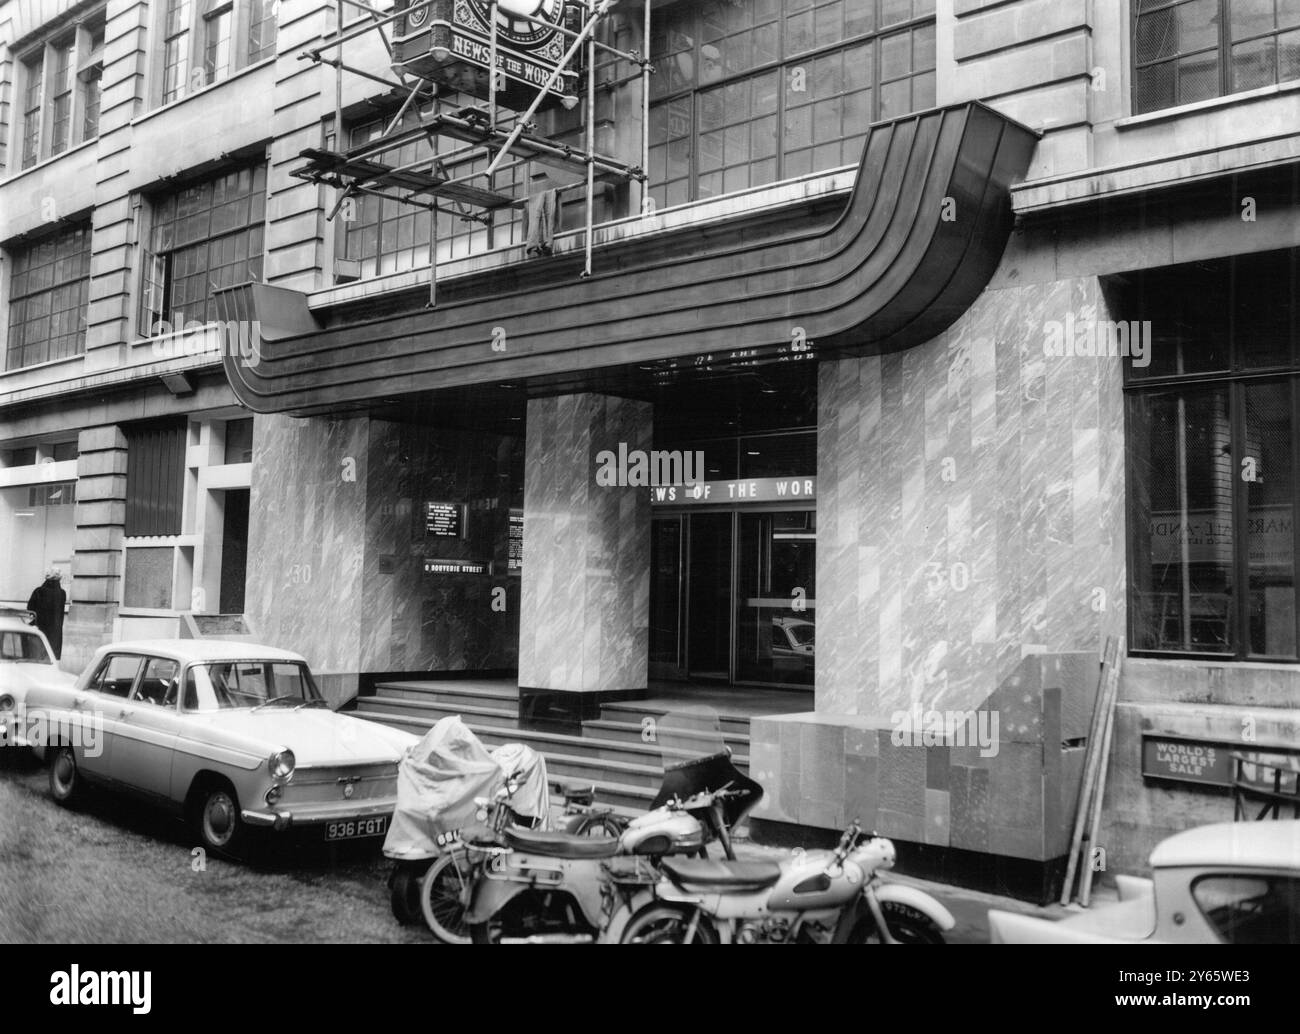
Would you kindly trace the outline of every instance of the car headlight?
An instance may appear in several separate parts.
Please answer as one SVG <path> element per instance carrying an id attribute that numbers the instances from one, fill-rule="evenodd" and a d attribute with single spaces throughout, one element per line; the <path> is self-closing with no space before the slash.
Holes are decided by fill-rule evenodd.
<path id="1" fill-rule="evenodd" d="M 292 777 L 296 763 L 295 756 L 291 750 L 285 749 L 272 754 L 268 761 L 268 769 L 272 777 L 278 780 L 287 781 Z"/>
<path id="2" fill-rule="evenodd" d="M 9 693 L 0 694 L 0 711 L 9 711 L 14 709 L 16 702 L 14 697 Z"/>
<path id="3" fill-rule="evenodd" d="M 268 806 L 274 806 L 281 798 L 283 788 L 278 784 L 271 787 L 265 794 L 265 800 Z"/>

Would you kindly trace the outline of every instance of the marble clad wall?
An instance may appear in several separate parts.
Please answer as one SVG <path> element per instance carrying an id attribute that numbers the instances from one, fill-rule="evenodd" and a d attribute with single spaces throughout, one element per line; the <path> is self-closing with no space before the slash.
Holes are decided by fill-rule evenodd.
<path id="1" fill-rule="evenodd" d="M 817 712 L 883 716 L 915 704 L 944 710 L 977 707 L 1008 678 L 1028 652 L 1100 651 L 1106 634 L 1124 630 L 1124 503 L 1121 371 L 1119 359 L 1044 355 L 1045 326 L 1073 311 L 1076 321 L 1108 318 L 1097 280 L 1083 278 L 986 292 L 957 324 L 937 340 L 901 354 L 821 363 L 819 384 Z"/>
<path id="2" fill-rule="evenodd" d="M 525 482 L 525 551 L 519 641 L 519 683 L 526 688 L 578 691 L 643 689 L 647 684 L 650 521 L 649 491 L 643 487 L 597 487 L 594 478 L 596 453 L 626 443 L 629 450 L 652 448 L 653 410 L 651 404 L 593 394 L 529 400 L 527 414 Z"/>
<path id="3" fill-rule="evenodd" d="M 257 415 L 255 421 L 250 508 L 245 614 L 258 641 L 304 654 L 333 703 L 339 703 L 353 695 L 359 655 L 366 504 L 367 419 L 299 418 Z M 352 685 L 334 685 L 333 675 L 343 675 Z M 348 460 L 354 461 L 356 480 L 344 480 L 351 470 Z"/>

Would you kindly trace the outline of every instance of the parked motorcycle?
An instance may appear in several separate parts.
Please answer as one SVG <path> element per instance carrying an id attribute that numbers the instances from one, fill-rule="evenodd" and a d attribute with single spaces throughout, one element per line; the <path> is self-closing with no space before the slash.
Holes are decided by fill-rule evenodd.
<path id="1" fill-rule="evenodd" d="M 663 877 L 653 891 L 654 900 L 638 909 L 622 926 L 619 943 L 944 943 L 943 934 L 956 924 L 946 908 L 920 889 L 881 880 L 879 875 L 893 866 L 896 854 L 892 842 L 873 833 L 865 836 L 856 820 L 844 833 L 834 851 L 797 851 L 789 860 L 745 862 L 667 858 L 662 864 Z"/>
<path id="2" fill-rule="evenodd" d="M 505 823 L 498 805 L 483 812 L 493 822 L 489 833 L 467 842 L 455 861 L 461 885 L 459 901 L 469 906 L 465 919 L 474 943 L 567 943 L 617 940 L 622 928 L 611 921 L 628 917 L 652 901 L 651 889 L 660 879 L 658 864 L 666 857 L 705 853 L 708 842 L 720 841 L 727 857 L 735 859 L 729 832 L 760 799 L 763 789 L 736 768 L 721 736 L 716 714 L 703 710 L 663 717 L 659 723 L 665 760 L 664 777 L 649 813 L 632 821 L 620 838 L 582 838 L 516 828 Z"/>

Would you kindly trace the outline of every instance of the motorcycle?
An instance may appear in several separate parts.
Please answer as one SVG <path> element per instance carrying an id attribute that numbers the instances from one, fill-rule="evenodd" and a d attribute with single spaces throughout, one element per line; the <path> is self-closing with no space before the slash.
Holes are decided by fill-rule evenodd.
<path id="1" fill-rule="evenodd" d="M 879 875 L 893 866 L 896 852 L 892 842 L 875 834 L 864 835 L 856 820 L 844 833 L 834 851 L 797 851 L 789 860 L 748 862 L 665 859 L 662 864 L 663 877 L 653 891 L 654 899 L 621 924 L 619 943 L 944 943 L 943 934 L 956 924 L 949 910 L 920 889 L 881 880 Z"/>
<path id="2" fill-rule="evenodd" d="M 762 788 L 737 769 L 718 729 L 716 714 L 704 712 L 663 717 L 665 764 L 663 781 L 648 813 L 632 821 L 619 838 L 583 838 L 513 827 L 504 822 L 499 799 L 482 813 L 492 824 L 486 834 L 467 841 L 455 864 L 462 865 L 460 903 L 469 908 L 464 917 L 474 943 L 583 943 L 617 941 L 622 926 L 618 923 L 652 901 L 651 888 L 660 881 L 659 866 L 665 858 L 690 854 L 707 858 L 707 845 L 718 840 L 728 858 L 735 859 L 729 832 L 762 797 Z"/>
<path id="3" fill-rule="evenodd" d="M 457 842 L 457 829 L 475 820 L 475 796 L 500 789 L 511 772 L 513 788 L 507 802 L 510 821 L 523 826 L 549 828 L 552 824 L 577 835 L 618 835 L 625 823 L 609 809 L 596 806 L 594 787 L 571 788 L 548 782 L 544 757 L 524 744 L 507 744 L 489 751 L 459 717 L 450 716 L 437 722 L 399 764 L 397 804 L 383 850 L 395 863 L 389 878 L 390 906 L 397 921 L 407 924 L 425 921 L 440 940 L 468 943 L 468 933 L 450 917 L 448 926 L 436 915 L 431 918 L 421 906 L 422 886 L 432 868 L 438 870 L 438 879 L 446 881 L 449 848 Z M 549 791 L 564 794 L 564 809 L 557 823 L 550 815 Z"/>

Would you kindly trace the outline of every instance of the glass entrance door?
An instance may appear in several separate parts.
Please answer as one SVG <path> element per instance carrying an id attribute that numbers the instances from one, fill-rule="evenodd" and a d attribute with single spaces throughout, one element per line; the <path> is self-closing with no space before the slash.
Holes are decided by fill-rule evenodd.
<path id="1" fill-rule="evenodd" d="M 733 515 L 729 513 L 690 514 L 688 543 L 689 547 L 687 572 L 688 600 L 686 641 L 686 670 L 689 678 L 731 681 L 731 626 Z"/>
<path id="2" fill-rule="evenodd" d="M 650 611 L 650 673 L 653 678 L 680 677 L 762 685 L 813 686 L 815 610 L 815 513 L 811 511 L 741 511 L 656 516 L 653 523 Z"/>
<path id="3" fill-rule="evenodd" d="M 738 514 L 735 681 L 812 686 L 814 677 L 815 615 L 815 514 L 812 510 Z"/>

